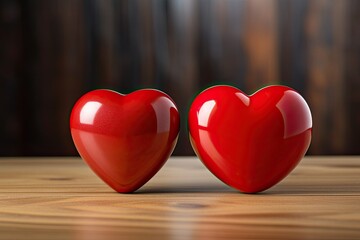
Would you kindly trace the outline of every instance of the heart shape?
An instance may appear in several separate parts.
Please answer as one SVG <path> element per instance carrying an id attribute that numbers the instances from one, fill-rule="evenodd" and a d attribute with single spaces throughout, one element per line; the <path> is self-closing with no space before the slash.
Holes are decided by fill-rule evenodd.
<path id="1" fill-rule="evenodd" d="M 221 180 L 230 186 L 246 193 L 253 193 L 266 190 L 286 177 L 296 166 L 305 154 L 311 142 L 312 124 L 311 112 L 307 104 L 300 94 L 288 87 L 282 86 L 272 86 L 266 87 L 249 96 L 245 94 L 238 89 L 230 86 L 214 86 L 202 92 L 196 97 L 191 106 L 188 118 L 190 140 L 195 152 L 209 170 Z"/>
<path id="2" fill-rule="evenodd" d="M 127 95 L 108 90 L 94 90 L 84 95 L 78 100 L 73 108 L 70 119 L 71 134 L 75 145 L 80 155 L 95 173 L 112 188 L 118 192 L 132 192 L 138 189 L 156 174 L 170 156 L 176 144 L 179 131 L 179 113 L 172 99 L 163 92 L 152 89 L 142 89 Z"/>

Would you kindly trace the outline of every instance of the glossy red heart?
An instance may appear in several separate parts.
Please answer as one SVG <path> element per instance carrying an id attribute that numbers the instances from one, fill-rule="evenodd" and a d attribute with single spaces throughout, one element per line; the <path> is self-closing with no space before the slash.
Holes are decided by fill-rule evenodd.
<path id="1" fill-rule="evenodd" d="M 253 193 L 265 190 L 276 184 L 289 174 L 303 157 L 310 145 L 312 129 L 312 119 L 310 109 L 302 96 L 292 89 L 284 86 L 268 86 L 249 96 L 245 94 L 236 88 L 228 86 L 215 86 L 204 91 L 197 96 L 191 106 L 188 118 L 188 122 L 191 142 L 195 152 L 210 171 L 221 180 L 230 186 L 246 193 Z"/>
<path id="2" fill-rule="evenodd" d="M 170 156 L 176 144 L 179 131 L 179 113 L 174 103 L 170 97 L 161 91 L 150 89 L 138 90 L 126 96 L 110 90 L 95 90 L 84 95 L 78 100 L 73 108 L 70 119 L 71 136 L 80 155 L 97 175 L 112 188 L 118 192 L 132 192 L 138 189 L 156 174 Z"/>

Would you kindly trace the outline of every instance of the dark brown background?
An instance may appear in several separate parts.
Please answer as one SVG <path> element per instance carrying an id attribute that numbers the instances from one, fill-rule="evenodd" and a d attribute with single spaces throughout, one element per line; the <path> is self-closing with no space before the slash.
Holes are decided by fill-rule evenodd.
<path id="1" fill-rule="evenodd" d="M 360 146 L 360 0 L 260 0 L 194 1 L 190 0 L 128 1 L 94 0 L 86 1 L 70 0 L 44 1 L 26 0 L 0 0 L 0 155 L 71 155 L 76 154 L 69 132 L 68 117 L 75 100 L 87 91 L 97 88 L 109 88 L 125 93 L 141 88 L 150 87 L 164 90 L 174 98 L 182 114 L 182 130 L 175 154 L 193 154 L 187 139 L 186 117 L 189 106 L 196 93 L 208 86 L 221 83 L 237 86 L 249 94 L 267 84 L 286 84 L 298 90 L 308 102 L 313 114 L 314 126 L 313 139 L 309 154 L 360 154 Z"/>

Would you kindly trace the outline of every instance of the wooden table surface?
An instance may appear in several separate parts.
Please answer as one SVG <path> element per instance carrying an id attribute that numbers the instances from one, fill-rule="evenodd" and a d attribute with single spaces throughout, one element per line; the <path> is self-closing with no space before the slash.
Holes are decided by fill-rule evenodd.
<path id="1" fill-rule="evenodd" d="M 276 186 L 260 194 L 242 194 L 228 187 L 210 174 L 197 158 L 185 158 L 172 157 L 157 175 L 138 191 L 132 194 L 117 194 L 94 175 L 80 158 L 30 158 L 14 159 L 6 158 L 0 159 L 0 239 L 127 239 L 202 239 L 206 240 L 217 239 L 360 239 L 360 157 L 306 157 L 292 174 Z"/>

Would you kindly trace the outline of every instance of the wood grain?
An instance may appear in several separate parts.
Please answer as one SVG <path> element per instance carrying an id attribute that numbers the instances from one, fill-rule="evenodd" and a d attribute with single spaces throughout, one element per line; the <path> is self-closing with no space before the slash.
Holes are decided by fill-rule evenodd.
<path id="1" fill-rule="evenodd" d="M 99 238 L 122 239 L 360 239 L 360 157 L 309 157 L 304 159 L 294 172 L 278 185 L 260 194 L 242 194 L 228 187 L 211 175 L 197 158 L 172 158 L 156 176 L 140 190 L 132 194 L 119 194 L 114 192 L 96 177 L 79 158 L 64 158 L 0 159 L 0 239 L 95 239 Z"/>

